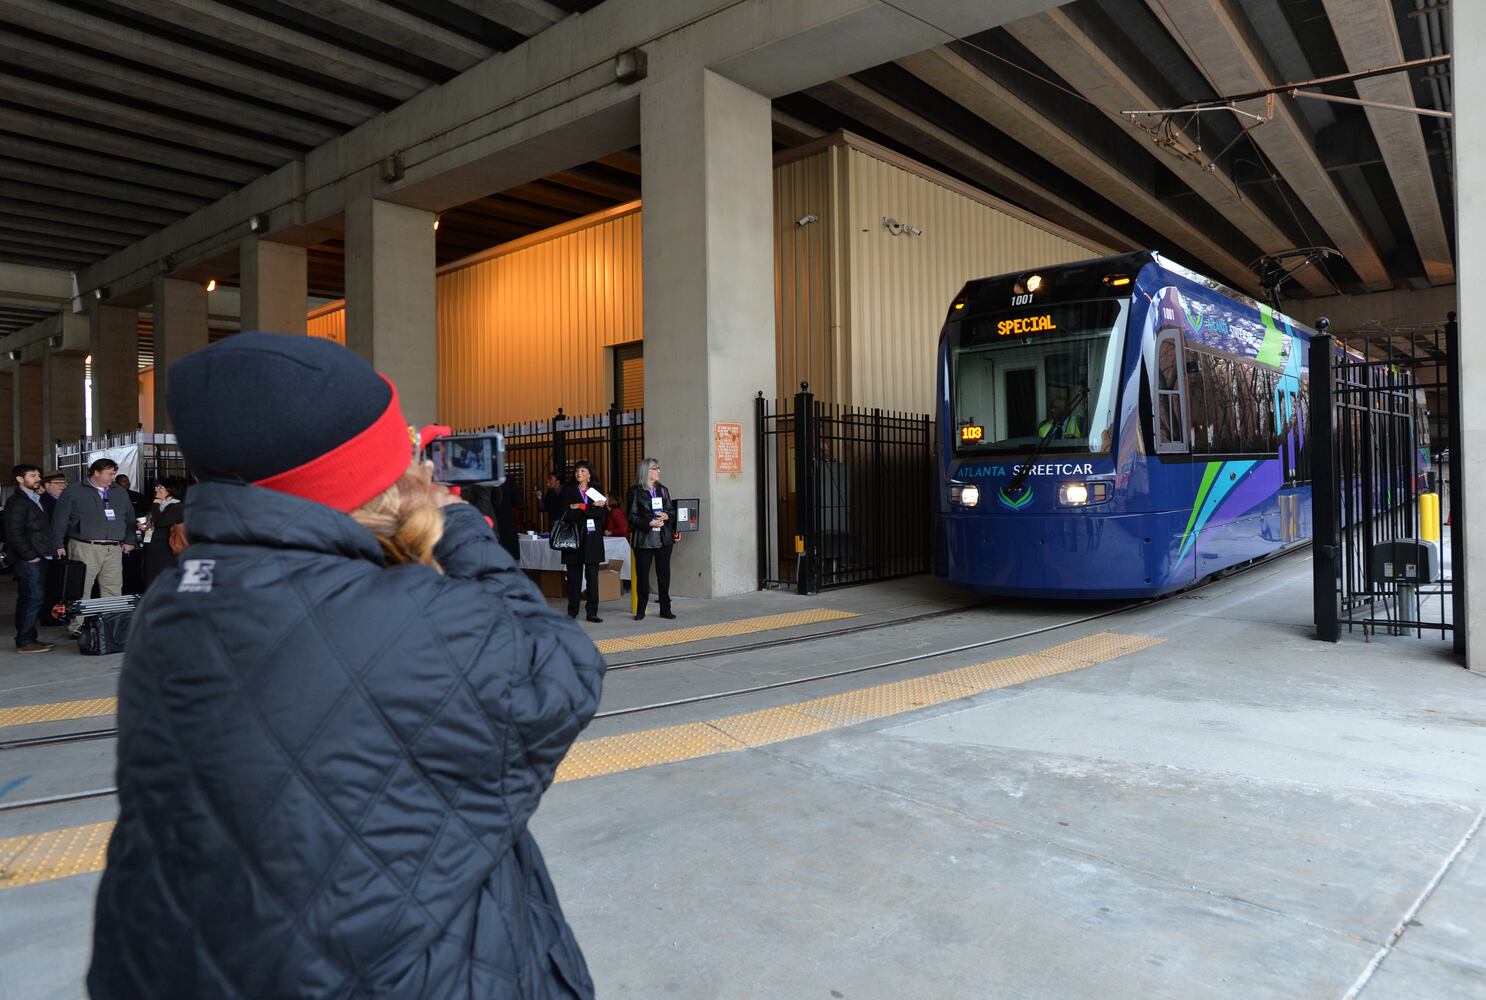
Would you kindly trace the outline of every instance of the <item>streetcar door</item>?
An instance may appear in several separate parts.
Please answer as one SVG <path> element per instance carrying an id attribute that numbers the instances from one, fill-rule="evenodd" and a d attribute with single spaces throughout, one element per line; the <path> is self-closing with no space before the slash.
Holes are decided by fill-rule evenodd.
<path id="1" fill-rule="evenodd" d="M 1157 453 L 1187 453 L 1189 449 L 1187 437 L 1188 418 L 1185 370 L 1180 329 L 1166 328 L 1158 333 L 1156 341 L 1153 402 L 1154 406 L 1154 440 Z"/>

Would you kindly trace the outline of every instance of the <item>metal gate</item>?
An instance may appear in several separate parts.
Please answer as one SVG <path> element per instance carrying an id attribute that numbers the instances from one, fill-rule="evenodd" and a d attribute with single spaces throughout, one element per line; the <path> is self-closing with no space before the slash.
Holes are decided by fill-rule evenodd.
<path id="1" fill-rule="evenodd" d="M 1445 506 L 1439 502 L 1439 476 L 1431 456 L 1423 390 L 1414 372 L 1393 355 L 1384 360 L 1336 344 L 1321 320 L 1310 350 L 1310 384 L 1314 535 L 1314 604 L 1317 638 L 1337 642 L 1343 627 L 1350 632 L 1449 636 L 1454 630 L 1452 560 L 1443 547 L 1451 541 Z"/>
<path id="2" fill-rule="evenodd" d="M 580 417 L 566 416 L 561 409 L 550 421 L 483 428 L 501 431 L 505 436 L 507 479 L 514 505 L 521 511 L 519 529 L 549 531 L 551 516 L 538 511 L 535 503 L 544 490 L 548 472 L 554 470 L 565 483 L 571 476 L 573 466 L 580 460 L 587 461 L 593 469 L 593 481 L 610 496 L 623 497 L 634 477 L 645 448 L 643 411 L 621 411 L 615 406 L 605 413 Z M 473 432 L 472 427 L 460 431 Z"/>
<path id="3" fill-rule="evenodd" d="M 930 416 L 819 402 L 804 386 L 792 399 L 772 401 L 756 397 L 759 588 L 790 587 L 805 595 L 826 588 L 922 573 L 930 569 L 933 510 L 933 436 Z"/>

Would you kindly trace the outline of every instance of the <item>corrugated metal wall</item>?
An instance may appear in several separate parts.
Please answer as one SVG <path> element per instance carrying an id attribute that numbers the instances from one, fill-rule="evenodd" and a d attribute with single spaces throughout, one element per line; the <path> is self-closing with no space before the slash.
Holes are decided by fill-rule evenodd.
<path id="1" fill-rule="evenodd" d="M 330 339 L 341 345 L 345 345 L 345 314 L 344 303 L 320 308 L 309 312 L 307 322 L 307 335 Z"/>
<path id="2" fill-rule="evenodd" d="M 781 396 L 792 395 L 805 380 L 819 398 L 835 401 L 839 398 L 838 362 L 840 329 L 837 306 L 843 285 L 841 272 L 833 267 L 834 247 L 843 221 L 834 174 L 844 165 L 843 148 L 833 146 L 813 155 L 780 165 L 774 169 L 775 278 L 778 391 Z M 812 214 L 817 221 L 799 223 Z"/>
<path id="3" fill-rule="evenodd" d="M 561 406 L 568 415 L 585 415 L 607 410 L 612 390 L 604 348 L 642 339 L 640 212 L 637 204 L 597 222 L 438 276 L 439 385 L 441 420 L 459 428 L 551 418 Z"/>
<path id="4" fill-rule="evenodd" d="M 439 421 L 460 428 L 549 419 L 561 407 L 569 415 L 589 415 L 607 410 L 613 389 L 605 348 L 642 338 L 640 211 L 637 203 L 604 213 L 590 225 L 564 227 L 517 242 L 440 273 L 437 279 Z M 344 304 L 311 312 L 307 332 L 344 343 Z"/>
<path id="5" fill-rule="evenodd" d="M 935 353 L 940 329 L 953 296 L 967 280 L 1027 268 L 1084 259 L 1101 253 L 976 200 L 961 192 L 854 148 L 847 148 L 846 197 L 849 216 L 847 252 L 847 321 L 851 346 L 847 383 L 851 404 L 927 413 L 933 406 Z M 885 217 L 921 230 L 923 235 L 891 234 L 882 222 Z"/>

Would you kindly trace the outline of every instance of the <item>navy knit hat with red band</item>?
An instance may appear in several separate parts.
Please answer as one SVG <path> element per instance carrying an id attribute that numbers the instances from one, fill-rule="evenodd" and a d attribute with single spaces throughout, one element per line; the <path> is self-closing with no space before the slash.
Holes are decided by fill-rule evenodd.
<path id="1" fill-rule="evenodd" d="M 299 496 L 349 513 L 391 486 L 407 469 L 414 451 L 393 385 L 352 351 L 323 338 L 249 331 L 228 337 L 171 365 L 167 376 L 167 407 L 180 448 L 192 472 L 203 479 L 235 479 Z"/>

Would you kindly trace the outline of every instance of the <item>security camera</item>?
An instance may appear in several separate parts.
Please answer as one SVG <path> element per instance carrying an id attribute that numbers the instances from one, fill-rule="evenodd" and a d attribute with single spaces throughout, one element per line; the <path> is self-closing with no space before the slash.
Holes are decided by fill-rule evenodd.
<path id="1" fill-rule="evenodd" d="M 814 213 L 809 213 L 795 220 L 795 225 L 802 227 L 819 221 L 819 216 Z"/>

